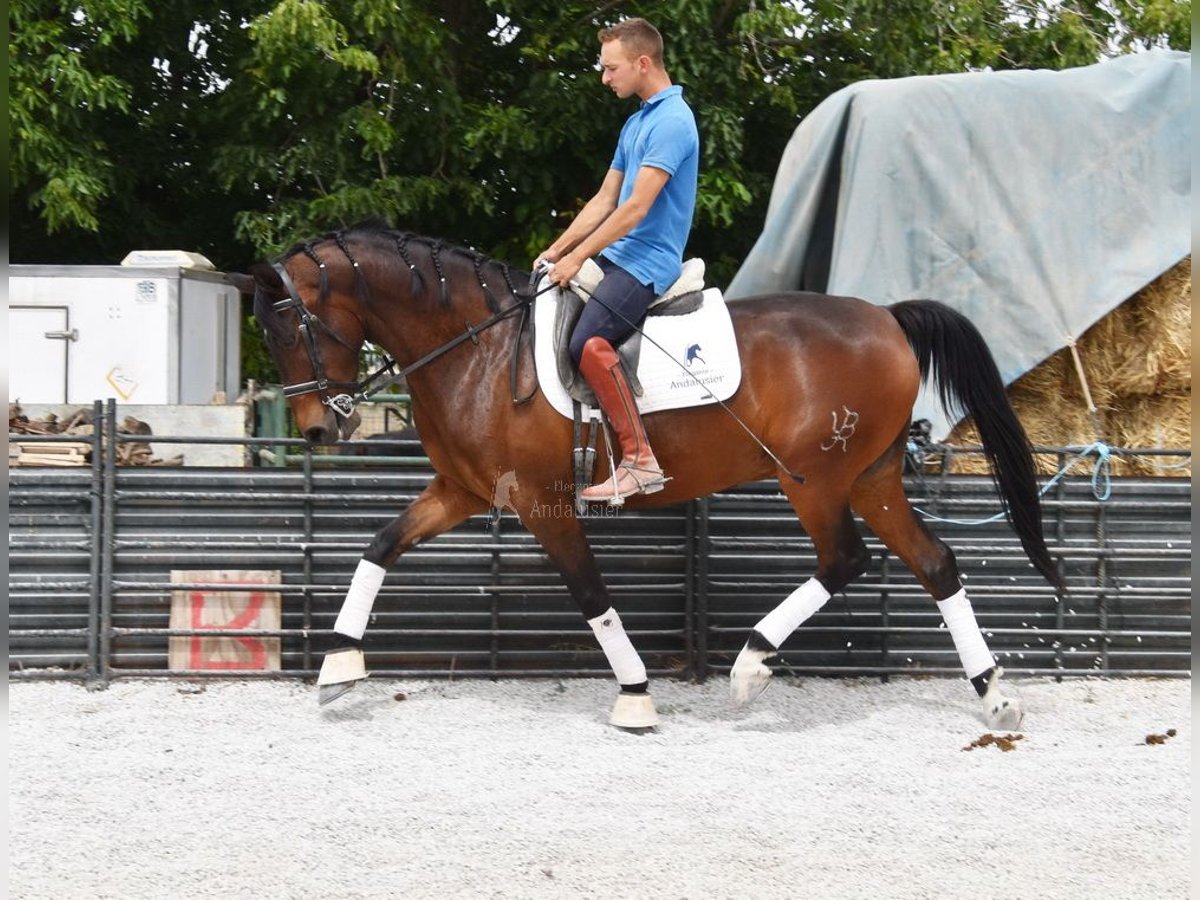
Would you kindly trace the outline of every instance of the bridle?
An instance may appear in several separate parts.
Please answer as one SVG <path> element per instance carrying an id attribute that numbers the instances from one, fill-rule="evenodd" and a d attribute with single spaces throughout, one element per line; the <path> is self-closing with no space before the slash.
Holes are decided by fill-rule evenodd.
<path id="1" fill-rule="evenodd" d="M 475 326 L 466 322 L 466 331 L 397 371 L 397 360 L 389 355 L 381 366 L 361 381 L 333 381 L 327 378 L 319 343 L 314 332 L 318 326 L 345 346 L 350 346 L 305 306 L 282 262 L 272 265 L 289 296 L 272 304 L 275 312 L 294 310 L 299 318 L 299 328 L 314 375 L 313 380 L 284 386 L 283 395 L 288 398 L 313 393 L 321 393 L 321 402 L 345 419 L 353 415 L 356 405 L 372 394 L 403 380 L 410 374 L 469 340 L 478 346 L 479 334 L 517 313 L 523 313 L 522 328 L 527 320 L 529 308 L 535 298 L 553 286 L 526 293 L 513 292 L 518 301 Z M 512 373 L 515 386 L 516 358 L 514 354 Z M 523 402 L 531 397 L 517 398 L 514 391 L 514 402 Z M 327 392 L 332 390 L 340 392 L 330 397 Z"/>

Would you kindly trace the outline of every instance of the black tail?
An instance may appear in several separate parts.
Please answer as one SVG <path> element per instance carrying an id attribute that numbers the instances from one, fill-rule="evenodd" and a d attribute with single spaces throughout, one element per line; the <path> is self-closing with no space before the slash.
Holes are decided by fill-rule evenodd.
<path id="1" fill-rule="evenodd" d="M 1006 396 L 1004 385 L 989 348 L 978 330 L 966 317 L 942 303 L 929 300 L 914 300 L 893 304 L 888 308 L 901 326 L 918 361 L 922 380 L 933 380 L 942 405 L 951 416 L 967 413 L 974 420 L 1008 519 L 1034 567 L 1061 593 L 1066 589 L 1045 545 L 1040 504 L 1030 443 Z"/>

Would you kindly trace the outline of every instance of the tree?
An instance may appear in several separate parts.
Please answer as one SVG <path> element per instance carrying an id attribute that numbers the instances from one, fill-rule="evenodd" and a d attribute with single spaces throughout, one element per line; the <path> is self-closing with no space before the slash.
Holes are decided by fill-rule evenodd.
<path id="1" fill-rule="evenodd" d="M 41 0 L 14 0 L 10 7 L 10 83 L 12 260 L 30 262 L 117 263 L 132 248 L 176 248 L 201 251 L 220 264 L 235 265 L 256 250 L 237 241 L 232 225 L 235 212 L 260 201 L 255 194 L 230 194 L 215 179 L 210 160 L 226 128 L 220 103 L 229 73 L 248 51 L 248 38 L 241 26 L 245 17 L 267 7 L 267 2 L 221 3 L 185 0 L 154 4 L 139 0 L 85 0 L 67 5 Z"/>
<path id="2" fill-rule="evenodd" d="M 597 28 L 612 22 L 585 3 L 531 3 L 463 2 L 446 4 L 285 0 L 250 25 L 254 49 L 240 76 L 255 82 L 256 114 L 219 155 L 218 163 L 231 189 L 263 188 L 269 201 L 238 215 L 239 234 L 264 250 L 281 247 L 300 235 L 377 214 L 424 232 L 444 235 L 514 260 L 527 260 L 559 231 L 602 181 L 622 119 L 634 108 L 614 102 L 596 77 Z M 763 79 L 748 65 L 739 3 L 694 0 L 671 5 L 667 63 L 698 111 L 705 154 L 697 226 L 712 231 L 732 226 L 754 196 L 770 186 L 767 170 L 749 171 L 744 162 L 746 121 L 772 132 L 776 147 L 794 122 L 798 107 L 785 81 Z M 796 11 L 753 20 L 781 30 L 798 22 Z M 664 16 L 662 6 L 625 4 L 620 13 Z M 769 56 L 795 56 L 794 48 L 782 47 Z"/>
<path id="3" fill-rule="evenodd" d="M 114 168 L 103 140 L 90 132 L 95 119 L 111 107 L 128 114 L 130 84 L 106 70 L 110 51 L 127 43 L 148 11 L 140 0 L 99 0 L 82 4 L 72 17 L 38 15 L 40 4 L 27 0 L 15 0 L 11 7 L 12 53 L 10 112 L 13 135 L 12 173 L 14 186 L 36 185 L 29 200 L 40 209 L 50 232 L 71 225 L 93 231 L 98 228 L 97 208 L 100 199 L 113 188 Z M 102 20 L 109 20 L 109 28 L 101 27 Z"/>
<path id="4" fill-rule="evenodd" d="M 1177 0 L 975 0 L 963 3 L 946 0 L 679 0 L 596 4 L 572 0 L 233 0 L 218 5 L 202 0 L 81 0 L 68 7 L 42 0 L 15 0 L 11 8 L 14 213 L 11 253 L 15 261 L 113 262 L 135 246 L 199 249 L 224 268 L 238 267 L 311 235 L 375 215 L 521 264 L 549 242 L 601 182 L 622 120 L 632 109 L 604 91 L 595 70 L 597 29 L 629 15 L 646 15 L 666 36 L 668 68 L 698 112 L 702 144 L 701 189 L 689 251 L 708 259 L 711 283 L 725 284 L 758 234 L 780 155 L 799 119 L 833 91 L 862 78 L 1025 66 L 1061 68 L 1147 44 L 1190 48 L 1190 3 Z"/>

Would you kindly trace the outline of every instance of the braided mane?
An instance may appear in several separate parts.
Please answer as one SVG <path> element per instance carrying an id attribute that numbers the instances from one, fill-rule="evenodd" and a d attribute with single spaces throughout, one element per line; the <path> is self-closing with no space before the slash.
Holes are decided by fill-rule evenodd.
<path id="1" fill-rule="evenodd" d="M 413 297 L 423 295 L 431 280 L 436 282 L 439 304 L 446 308 L 450 305 L 448 285 L 443 263 L 459 259 L 469 263 L 474 277 L 482 289 L 488 308 L 493 312 L 499 312 L 500 306 L 493 289 L 500 286 L 489 282 L 486 267 L 499 274 L 510 293 L 517 293 L 513 278 L 514 271 L 523 278 L 529 275 L 471 249 L 446 243 L 442 240 L 395 229 L 380 219 L 371 219 L 343 230 L 329 232 L 319 237 L 299 242 L 293 245 L 279 257 L 280 263 L 302 253 L 318 266 L 320 275 L 318 304 L 326 299 L 329 289 L 327 256 L 332 249 L 351 264 L 355 274 L 355 291 L 362 301 L 369 299 L 369 289 L 361 264 L 361 256 L 389 248 L 410 271 L 411 291 Z M 424 265 L 414 258 L 413 250 L 416 246 L 428 253 L 429 263 Z"/>

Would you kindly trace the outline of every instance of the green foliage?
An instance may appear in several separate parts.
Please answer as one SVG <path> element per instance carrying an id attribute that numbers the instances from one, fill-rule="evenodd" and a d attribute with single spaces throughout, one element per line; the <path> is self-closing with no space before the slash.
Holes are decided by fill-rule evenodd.
<path id="1" fill-rule="evenodd" d="M 237 243 L 232 226 L 234 213 L 259 201 L 251 195 L 232 196 L 221 188 L 212 169 L 213 149 L 221 144 L 230 108 L 224 104 L 223 86 L 250 46 L 241 22 L 247 9 L 266 6 L 266 0 L 229 0 L 218 5 L 204 0 L 173 0 L 168 4 L 137 0 L 81 0 L 70 5 L 41 0 L 15 0 L 10 4 L 11 258 L 19 262 L 115 263 L 136 248 L 176 248 L 200 251 L 221 265 L 240 264 L 255 252 L 253 246 Z"/>
<path id="2" fill-rule="evenodd" d="M 702 143 L 701 190 L 689 252 L 706 257 L 712 282 L 726 284 L 759 231 L 779 157 L 799 119 L 835 90 L 860 79 L 992 68 L 1074 66 L 1147 45 L 1190 49 L 1190 2 L 1172 0 L 820 0 L 682 0 L 612 3 L 554 0 L 204 0 L 80 0 L 66 7 L 48 0 L 14 0 L 10 7 L 13 260 L 111 263 L 136 246 L 199 249 L 224 268 L 241 268 L 300 239 L 374 215 L 523 264 L 554 238 L 601 183 L 619 130 L 635 102 L 619 102 L 599 83 L 596 30 L 626 16 L 645 15 L 664 31 L 668 69 L 698 114 Z"/>
<path id="3" fill-rule="evenodd" d="M 252 307 L 249 301 L 244 299 L 240 325 L 241 358 L 240 363 L 242 381 L 253 379 L 259 384 L 279 384 L 281 380 L 279 372 L 266 346 L 261 327 L 254 318 Z"/>
<path id="4" fill-rule="evenodd" d="M 114 55 L 133 38 L 148 9 L 140 0 L 92 0 L 80 3 L 74 15 L 44 19 L 41 7 L 58 8 L 30 0 L 14 0 L 10 8 L 11 58 L 9 108 L 12 145 L 10 176 L 14 187 L 34 185 L 29 202 L 40 209 L 50 234 L 72 226 L 95 231 L 99 228 L 98 205 L 116 184 L 106 142 L 91 130 L 91 121 L 111 110 L 130 113 L 130 85 L 108 70 Z"/>

